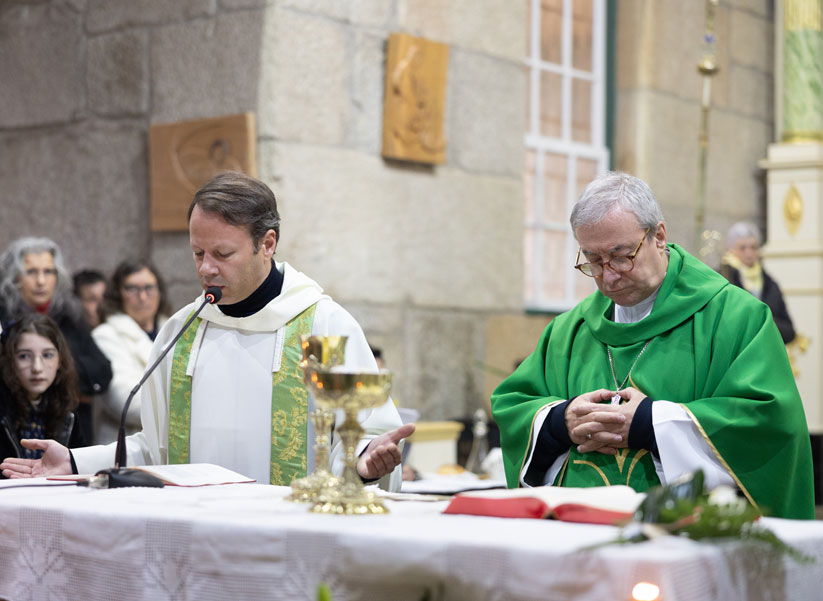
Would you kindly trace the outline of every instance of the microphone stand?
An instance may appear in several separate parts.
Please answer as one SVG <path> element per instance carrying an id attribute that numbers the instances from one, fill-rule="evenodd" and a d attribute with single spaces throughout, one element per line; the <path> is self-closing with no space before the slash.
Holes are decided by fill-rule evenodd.
<path id="1" fill-rule="evenodd" d="M 142 470 L 126 469 L 127 460 L 126 443 L 126 421 L 130 404 L 141 387 L 207 304 L 214 304 L 220 300 L 222 293 L 218 287 L 211 287 L 206 290 L 204 300 L 149 368 L 145 371 L 143 376 L 127 397 L 121 416 L 115 453 L 115 460 L 114 467 L 97 472 L 96 476 L 108 477 L 108 488 L 135 486 L 164 487 L 162 480 Z"/>

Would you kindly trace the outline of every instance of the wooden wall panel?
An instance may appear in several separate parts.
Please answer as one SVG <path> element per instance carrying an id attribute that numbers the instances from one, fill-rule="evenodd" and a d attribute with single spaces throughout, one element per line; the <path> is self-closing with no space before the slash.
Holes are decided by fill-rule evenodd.
<path id="1" fill-rule="evenodd" d="M 151 191 L 151 227 L 153 231 L 187 231 L 186 215 L 194 193 L 207 181 L 220 171 L 229 170 L 241 171 L 257 177 L 256 152 L 256 129 L 254 115 L 250 113 L 151 126 L 149 135 Z"/>

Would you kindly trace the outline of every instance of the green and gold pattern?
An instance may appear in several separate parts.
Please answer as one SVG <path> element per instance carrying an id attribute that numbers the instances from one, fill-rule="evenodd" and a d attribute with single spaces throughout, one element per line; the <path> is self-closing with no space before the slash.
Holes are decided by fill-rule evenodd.
<path id="1" fill-rule="evenodd" d="M 270 484 L 287 485 L 293 480 L 307 474 L 307 438 L 308 394 L 303 384 L 303 375 L 300 363 L 302 356 L 300 344 L 300 334 L 311 334 L 316 306 L 312 305 L 285 325 L 285 340 L 280 369 L 272 375 L 271 458 Z M 168 442 L 170 464 L 188 463 L 190 459 L 191 401 L 192 381 L 185 372 L 200 321 L 198 318 L 175 346 L 171 372 L 169 429 Z"/>
<path id="2" fill-rule="evenodd" d="M 656 473 L 651 455 L 646 449 L 630 449 L 626 448 L 618 449 L 616 455 L 609 455 L 598 453 L 579 453 L 573 445 L 570 450 L 567 466 L 570 461 L 576 468 L 568 471 L 564 468 L 559 485 L 573 487 L 582 487 L 612 485 L 627 485 L 641 492 L 660 483 Z"/>

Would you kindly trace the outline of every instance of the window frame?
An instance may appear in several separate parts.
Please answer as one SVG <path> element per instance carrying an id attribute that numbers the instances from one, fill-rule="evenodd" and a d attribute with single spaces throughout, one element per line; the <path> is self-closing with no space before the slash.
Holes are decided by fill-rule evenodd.
<path id="1" fill-rule="evenodd" d="M 524 62 L 528 72 L 529 86 L 527 125 L 524 141 L 526 152 L 533 151 L 535 156 L 534 171 L 526 174 L 526 182 L 534 187 L 531 193 L 533 219 L 524 219 L 525 232 L 533 232 L 531 249 L 527 247 L 528 236 L 524 236 L 524 303 L 528 312 L 559 312 L 571 309 L 582 297 L 575 292 L 580 283 L 574 280 L 579 276 L 573 267 L 577 245 L 569 227 L 568 218 L 581 190 L 577 186 L 579 159 L 596 162 L 595 173 L 601 173 L 609 168 L 611 155 L 607 142 L 611 123 L 607 123 L 607 93 L 610 81 L 607 77 L 607 48 L 609 44 L 607 22 L 611 22 L 613 8 L 607 6 L 607 0 L 592 0 L 592 60 L 590 72 L 572 67 L 573 23 L 573 0 L 562 0 L 562 18 L 561 65 L 544 61 L 541 55 L 541 0 L 528 0 L 529 36 L 528 54 Z M 551 220 L 543 216 L 545 159 L 547 154 L 554 154 L 566 158 L 564 194 L 563 204 L 566 219 L 562 222 Z M 541 73 L 553 73 L 561 76 L 561 138 L 544 136 L 541 131 L 540 115 Z M 572 79 L 578 79 L 590 82 L 590 109 L 591 141 L 587 143 L 572 140 Z M 563 280 L 563 296 L 553 298 L 544 296 L 544 283 L 547 273 L 546 260 L 559 261 L 568 268 L 568 276 Z M 544 249 L 545 236 L 550 233 L 564 233 L 565 237 L 562 257 L 547 257 Z M 534 294 L 531 298 L 527 294 L 529 283 L 533 288 Z M 531 269 L 528 273 L 529 256 L 531 252 Z"/>

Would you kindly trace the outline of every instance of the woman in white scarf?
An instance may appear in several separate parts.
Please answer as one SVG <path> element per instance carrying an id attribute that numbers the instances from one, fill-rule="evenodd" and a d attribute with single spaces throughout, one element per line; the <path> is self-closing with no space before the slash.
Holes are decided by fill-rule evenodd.
<path id="1" fill-rule="evenodd" d="M 116 440 L 122 411 L 129 393 L 143 375 L 155 337 L 167 318 L 169 311 L 165 285 L 158 271 L 150 263 L 130 260 L 119 264 L 113 274 L 100 310 L 101 325 L 93 330 L 92 335 L 96 343 L 111 362 L 113 377 L 109 391 L 101 397 L 101 410 L 98 415 L 95 444 L 105 444 Z M 132 401 L 127 418 L 127 432 L 132 433 L 141 430 L 140 411 L 140 401 L 139 396 Z"/>
<path id="2" fill-rule="evenodd" d="M 782 293 L 777 283 L 763 270 L 760 260 L 760 248 L 761 240 L 760 233 L 753 223 L 739 222 L 732 225 L 727 234 L 727 243 L 728 251 L 723 257 L 720 272 L 733 284 L 743 288 L 768 305 L 785 344 L 791 342 L 796 336 L 792 321 L 788 313 Z"/>

